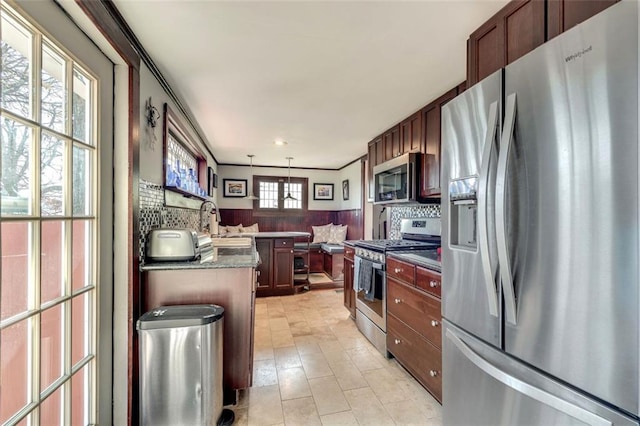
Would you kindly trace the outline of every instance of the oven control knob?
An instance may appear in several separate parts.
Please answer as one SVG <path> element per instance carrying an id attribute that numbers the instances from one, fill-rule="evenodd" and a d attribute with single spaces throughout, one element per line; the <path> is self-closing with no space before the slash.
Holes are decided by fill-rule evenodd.
<path id="1" fill-rule="evenodd" d="M 432 319 L 431 324 L 433 327 L 437 327 L 439 325 L 439 321 L 435 320 L 433 320 Z"/>
<path id="2" fill-rule="evenodd" d="M 436 377 L 438 374 L 438 372 L 434 370 L 430 370 L 429 373 L 431 377 Z"/>

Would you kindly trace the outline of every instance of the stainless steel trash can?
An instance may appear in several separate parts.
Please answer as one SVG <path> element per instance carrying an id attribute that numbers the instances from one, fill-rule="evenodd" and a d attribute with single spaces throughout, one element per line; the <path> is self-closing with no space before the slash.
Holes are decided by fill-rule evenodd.
<path id="1" fill-rule="evenodd" d="M 140 420 L 142 425 L 216 425 L 222 411 L 223 392 L 222 388 L 223 334 L 224 308 L 216 305 L 182 305 L 180 306 L 161 306 L 141 316 L 137 323 L 139 339 L 140 401 Z"/>

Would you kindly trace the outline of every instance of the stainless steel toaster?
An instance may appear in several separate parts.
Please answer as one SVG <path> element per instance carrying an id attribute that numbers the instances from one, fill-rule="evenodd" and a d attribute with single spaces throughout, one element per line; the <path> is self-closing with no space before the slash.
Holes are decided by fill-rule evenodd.
<path id="1" fill-rule="evenodd" d="M 196 260 L 200 253 L 199 244 L 199 240 L 197 232 L 192 229 L 157 229 L 149 231 L 146 248 L 146 261 L 181 261 Z"/>

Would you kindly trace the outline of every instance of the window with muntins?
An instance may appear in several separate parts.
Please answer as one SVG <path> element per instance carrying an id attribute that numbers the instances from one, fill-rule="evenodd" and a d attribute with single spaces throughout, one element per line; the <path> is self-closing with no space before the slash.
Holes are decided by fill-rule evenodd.
<path id="1" fill-rule="evenodd" d="M 204 199 L 208 194 L 206 188 L 207 178 L 206 180 L 207 166 L 206 159 L 197 146 L 197 144 L 190 136 L 171 109 L 165 104 L 164 108 L 165 120 L 164 125 L 165 161 L 165 187 L 169 189 L 190 195 L 195 195 Z"/>
<path id="2" fill-rule="evenodd" d="M 290 214 L 297 214 L 305 212 L 307 209 L 308 178 L 293 178 L 292 176 L 290 186 L 288 177 L 266 176 L 254 176 L 254 188 L 258 188 L 258 194 L 259 200 L 255 201 L 255 212 L 259 214 L 277 214 L 281 213 Z M 291 198 L 286 196 L 290 194 Z"/>
<path id="3" fill-rule="evenodd" d="M 1 171 L 0 180 L 0 424 L 91 424 L 96 422 L 97 288 L 97 130 L 97 78 L 54 41 L 43 34 L 24 17 L 2 1 L 0 12 L 1 67 L 0 122 Z"/>

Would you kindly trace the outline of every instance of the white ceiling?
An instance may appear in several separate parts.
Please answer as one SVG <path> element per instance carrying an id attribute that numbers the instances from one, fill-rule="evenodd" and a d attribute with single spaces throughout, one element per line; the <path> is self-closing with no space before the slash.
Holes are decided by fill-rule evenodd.
<path id="1" fill-rule="evenodd" d="M 248 164 L 247 154 L 255 154 L 254 165 L 287 166 L 286 156 L 293 156 L 292 167 L 339 168 L 366 153 L 368 141 L 465 79 L 466 69 L 466 41 L 470 33 L 506 4 L 508 0 L 378 1 L 247 1 L 115 0 L 116 6 L 182 102 L 190 110 L 219 162 Z M 286 147 L 274 147 L 275 138 L 289 142 Z"/>

